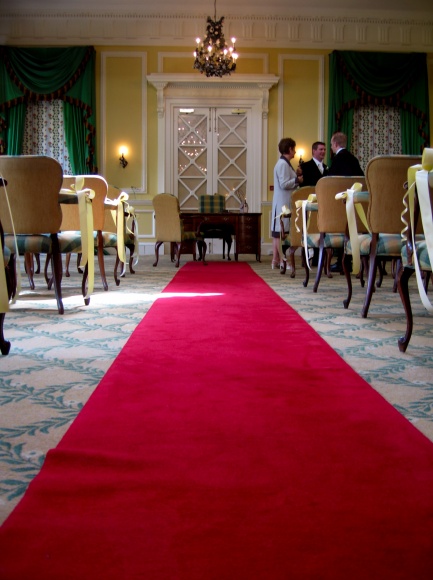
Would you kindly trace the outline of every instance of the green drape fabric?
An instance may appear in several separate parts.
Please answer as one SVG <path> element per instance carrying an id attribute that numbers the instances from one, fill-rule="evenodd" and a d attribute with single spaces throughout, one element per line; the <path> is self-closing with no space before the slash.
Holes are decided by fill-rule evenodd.
<path id="1" fill-rule="evenodd" d="M 75 174 L 96 173 L 95 128 L 96 113 L 95 106 L 95 82 L 94 78 L 95 58 L 95 51 L 93 47 L 41 48 L 21 48 L 2 46 L 0 50 L 0 152 L 11 155 L 22 154 L 25 116 L 27 103 L 34 101 L 60 99 L 64 101 L 65 135 L 72 168 Z"/>
<path id="2" fill-rule="evenodd" d="M 406 154 L 419 155 L 430 142 L 429 133 L 429 109 L 427 63 L 426 53 L 411 53 L 407 54 L 345 51 L 335 51 L 330 54 L 330 68 L 328 130 L 328 143 L 334 131 L 342 131 L 347 135 L 349 149 L 353 123 L 353 112 L 356 107 L 371 105 L 385 105 L 399 108 L 401 113 L 402 152 Z"/>

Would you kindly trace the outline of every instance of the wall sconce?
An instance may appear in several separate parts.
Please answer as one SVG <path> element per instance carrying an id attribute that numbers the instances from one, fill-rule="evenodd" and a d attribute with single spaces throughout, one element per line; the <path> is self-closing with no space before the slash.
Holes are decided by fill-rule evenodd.
<path id="1" fill-rule="evenodd" d="M 300 148 L 299 150 L 298 148 L 299 160 L 299 165 L 302 165 L 304 162 L 303 158 L 302 158 L 304 154 L 304 149 Z"/>
<path id="2" fill-rule="evenodd" d="M 126 160 L 125 155 L 126 153 L 127 155 L 128 151 L 127 147 L 123 146 L 119 148 L 119 152 L 120 156 L 119 161 L 123 169 L 128 165 L 128 161 Z"/>

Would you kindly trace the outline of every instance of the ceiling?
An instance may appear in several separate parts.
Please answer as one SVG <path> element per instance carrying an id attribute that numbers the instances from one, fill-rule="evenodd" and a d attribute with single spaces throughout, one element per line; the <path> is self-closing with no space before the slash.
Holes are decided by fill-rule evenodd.
<path id="1" fill-rule="evenodd" d="M 218 17 L 222 15 L 265 15 L 269 17 L 302 14 L 306 12 L 311 14 L 318 13 L 322 15 L 327 13 L 334 17 L 338 14 L 346 14 L 354 13 L 372 17 L 379 16 L 404 15 L 408 17 L 418 18 L 423 13 L 433 18 L 432 0 L 379 0 L 328 0 L 303 0 L 302 3 L 291 0 L 238 0 L 234 3 L 229 0 L 219 0 L 216 4 Z M 19 0 L 14 0 L 1 8 L 1 12 L 14 12 L 18 10 L 47 10 L 57 13 L 92 12 L 96 11 L 102 14 L 111 12 L 168 13 L 176 13 L 194 15 L 214 15 L 214 1 L 206 0 L 200 3 L 195 0 L 165 0 L 161 3 L 154 0 L 81 0 Z"/>

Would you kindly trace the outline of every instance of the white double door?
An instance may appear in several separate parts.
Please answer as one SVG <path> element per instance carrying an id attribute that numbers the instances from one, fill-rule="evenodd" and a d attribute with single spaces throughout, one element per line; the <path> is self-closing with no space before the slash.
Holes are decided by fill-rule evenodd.
<path id="1" fill-rule="evenodd" d="M 179 199 L 181 210 L 190 211 L 198 208 L 198 196 L 205 194 L 211 195 L 217 193 L 226 196 L 226 209 L 237 210 L 241 204 L 236 192 L 240 192 L 251 202 L 251 195 L 249 177 L 253 172 L 252 168 L 253 156 L 250 152 L 249 143 L 252 134 L 251 121 L 252 112 L 249 108 L 215 107 L 198 106 L 185 108 L 179 107 L 174 108 L 173 137 L 174 192 Z"/>

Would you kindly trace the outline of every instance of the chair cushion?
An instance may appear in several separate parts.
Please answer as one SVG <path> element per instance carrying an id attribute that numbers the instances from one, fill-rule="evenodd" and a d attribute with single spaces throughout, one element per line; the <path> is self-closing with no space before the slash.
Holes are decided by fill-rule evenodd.
<path id="1" fill-rule="evenodd" d="M 26 235 L 18 234 L 16 237 L 19 255 L 23 255 L 28 252 L 33 253 L 41 253 L 46 254 L 51 252 L 52 242 L 49 234 Z M 8 233 L 5 237 L 5 246 L 9 249 L 11 253 L 15 253 L 15 243 L 14 236 Z"/>
<path id="2" fill-rule="evenodd" d="M 6 246 L 3 249 L 4 266 L 6 267 L 8 264 L 10 259 L 11 253 L 10 249 Z"/>
<path id="3" fill-rule="evenodd" d="M 343 248 L 344 244 L 344 234 L 333 233 L 335 234 L 325 234 L 324 243 L 324 248 L 333 248 L 337 249 L 339 248 Z M 312 233 L 307 236 L 307 243 L 308 247 L 315 248 L 320 248 L 320 233 Z"/>
<path id="4" fill-rule="evenodd" d="M 392 256 L 399 257 L 401 253 L 401 249 L 402 239 L 401 234 L 381 234 L 379 237 L 377 247 L 377 256 Z M 369 234 L 359 234 L 360 252 L 361 256 L 369 256 L 371 251 L 371 244 L 372 236 Z M 352 255 L 352 250 L 350 240 L 346 244 L 346 254 Z"/>
<path id="5" fill-rule="evenodd" d="M 102 235 L 103 245 L 104 248 L 111 247 L 117 247 L 117 234 L 112 232 L 102 231 Z M 98 240 L 97 236 L 97 232 L 94 232 L 95 247 L 96 245 L 97 247 Z"/>
<path id="6" fill-rule="evenodd" d="M 421 271 L 422 270 L 432 271 L 430 260 L 428 254 L 427 243 L 424 241 L 420 241 L 416 243 L 416 251 Z M 406 243 L 403 243 L 401 251 L 402 262 L 404 267 L 414 268 L 415 266 L 413 259 L 411 264 L 408 264 L 407 247 Z"/>
<path id="7" fill-rule="evenodd" d="M 225 197 L 222 195 L 216 194 L 214 195 L 207 195 L 199 196 L 199 213 L 222 213 L 225 209 Z"/>

